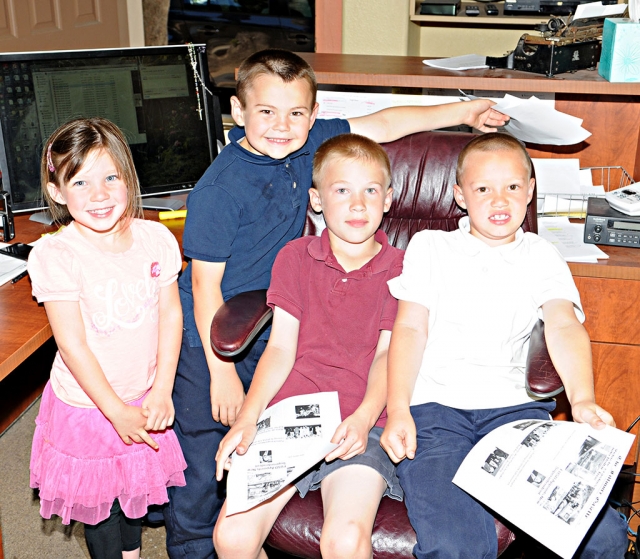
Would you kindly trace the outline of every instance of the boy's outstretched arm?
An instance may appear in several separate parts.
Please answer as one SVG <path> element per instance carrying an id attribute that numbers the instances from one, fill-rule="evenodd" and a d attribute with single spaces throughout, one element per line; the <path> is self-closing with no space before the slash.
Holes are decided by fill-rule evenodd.
<path id="1" fill-rule="evenodd" d="M 299 321 L 290 314 L 276 306 L 274 312 L 271 333 L 265 350 L 259 361 L 245 401 L 235 423 L 220 443 L 216 456 L 216 478 L 221 481 L 224 471 L 230 467 L 229 457 L 235 449 L 241 455 L 247 451 L 255 436 L 257 420 L 283 385 L 294 365 L 297 349 L 299 329 Z"/>
<path id="2" fill-rule="evenodd" d="M 365 116 L 348 119 L 351 128 L 351 132 L 366 136 L 380 143 L 389 142 L 413 133 L 431 130 L 464 124 L 485 132 L 495 131 L 496 127 L 504 125 L 510 118 L 492 109 L 494 102 L 487 99 L 477 99 L 466 102 L 457 102 L 433 106 L 405 106 L 388 108 Z"/>
<path id="3" fill-rule="evenodd" d="M 332 439 L 332 443 L 340 443 L 338 447 L 329 453 L 325 458 L 328 461 L 338 458 L 346 460 L 366 451 L 369 432 L 374 426 L 385 407 L 387 394 L 387 368 L 388 354 L 391 332 L 387 330 L 381 330 L 379 337 L 375 354 L 369 370 L 366 392 L 362 402 L 354 412 L 339 425 Z"/>
<path id="4" fill-rule="evenodd" d="M 563 382 L 572 413 L 574 421 L 582 423 L 588 423 L 596 429 L 602 429 L 607 424 L 615 427 L 615 422 L 611 414 L 596 404 L 594 389 L 591 349 L 589 337 L 584 327 L 577 318 L 571 301 L 562 299 L 554 299 L 542 304 L 543 315 L 545 326 L 545 337 L 549 353 L 553 363 Z"/>
<path id="5" fill-rule="evenodd" d="M 202 344 L 211 377 L 210 392 L 213 419 L 225 425 L 233 425 L 244 400 L 244 389 L 235 369 L 234 363 L 220 358 L 211 348 L 210 333 L 211 323 L 217 310 L 224 302 L 221 290 L 221 283 L 226 265 L 224 262 L 208 262 L 197 260 L 192 260 L 192 286 L 195 322 Z"/>
<path id="6" fill-rule="evenodd" d="M 416 428 L 409 407 L 416 379 L 419 372 L 427 339 L 429 315 L 428 309 L 419 303 L 400 300 L 396 319 L 392 330 L 388 360 L 388 374 L 387 423 L 381 438 L 381 445 L 396 464 L 405 458 L 414 459 L 416 448 Z"/>

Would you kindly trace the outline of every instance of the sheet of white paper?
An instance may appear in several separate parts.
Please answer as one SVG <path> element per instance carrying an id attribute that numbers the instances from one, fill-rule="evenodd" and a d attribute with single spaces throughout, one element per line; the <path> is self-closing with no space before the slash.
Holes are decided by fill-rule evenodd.
<path id="1" fill-rule="evenodd" d="M 593 187 L 593 175 L 591 169 L 586 168 L 584 169 L 580 169 L 579 173 L 580 177 L 580 184 L 581 188 L 586 187 L 587 189 Z M 604 191 L 603 186 L 599 187 Z"/>
<path id="2" fill-rule="evenodd" d="M 538 235 L 545 239 L 555 246 L 567 262 L 597 262 L 598 259 L 608 259 L 608 255 L 601 250 L 596 245 L 584 243 L 584 224 L 580 223 L 571 223 L 567 217 L 542 217 L 538 219 Z"/>
<path id="3" fill-rule="evenodd" d="M 468 54 L 454 57 L 428 60 L 423 60 L 423 64 L 436 68 L 454 70 L 464 70 L 489 68 L 486 64 L 486 56 L 474 54 Z"/>
<path id="4" fill-rule="evenodd" d="M 517 138 L 525 142 L 554 145 L 573 145 L 584 140 L 592 134 L 581 126 L 582 120 L 551 108 L 534 97 L 527 100 L 522 100 L 506 94 L 504 99 L 492 108 L 511 117 L 505 128 L 509 132 Z"/>
<path id="5" fill-rule="evenodd" d="M 339 401 L 337 392 L 324 392 L 287 398 L 264 411 L 257 424 L 257 433 L 246 454 L 241 456 L 234 453 L 227 481 L 227 515 L 248 510 L 268 499 L 324 458 L 337 445 L 330 441 L 341 421 Z"/>
<path id="6" fill-rule="evenodd" d="M 569 422 L 532 420 L 513 422 L 500 427 L 491 432 L 472 448 L 455 475 L 453 482 L 563 558 L 570 559 L 606 501 L 634 439 L 634 435 L 608 426 L 601 430 L 595 430 L 587 424 Z"/>
<path id="7" fill-rule="evenodd" d="M 573 21 L 586 18 L 616 15 L 624 13 L 624 12 L 628 4 L 621 4 L 603 5 L 602 2 L 592 2 L 587 4 L 579 4 L 576 9 L 573 19 Z"/>
<path id="8" fill-rule="evenodd" d="M 580 194 L 580 168 L 579 159 L 572 158 L 564 159 L 531 158 L 535 169 L 536 184 L 538 194 Z"/>
<path id="9" fill-rule="evenodd" d="M 0 254 L 0 285 L 3 285 L 19 275 L 27 269 L 27 262 L 13 257 L 2 254 Z M 4 247 L 8 245 L 7 243 L 0 243 L 0 247 Z"/>

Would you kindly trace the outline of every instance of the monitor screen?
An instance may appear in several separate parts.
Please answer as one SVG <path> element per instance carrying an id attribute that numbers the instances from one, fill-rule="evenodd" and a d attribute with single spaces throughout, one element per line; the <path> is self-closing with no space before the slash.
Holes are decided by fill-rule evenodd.
<path id="1" fill-rule="evenodd" d="M 40 160 L 44 142 L 57 127 L 73 118 L 99 116 L 109 119 L 119 126 L 128 140 L 141 185 L 143 195 L 154 195 L 191 189 L 217 154 L 217 142 L 224 143 L 218 100 L 205 92 L 202 82 L 208 83 L 208 71 L 204 45 L 195 45 L 193 52 L 199 79 L 194 74 L 192 60 L 186 45 L 75 51 L 59 51 L 0 54 L 0 165 L 3 189 L 10 192 L 14 212 L 43 207 L 40 185 Z"/>

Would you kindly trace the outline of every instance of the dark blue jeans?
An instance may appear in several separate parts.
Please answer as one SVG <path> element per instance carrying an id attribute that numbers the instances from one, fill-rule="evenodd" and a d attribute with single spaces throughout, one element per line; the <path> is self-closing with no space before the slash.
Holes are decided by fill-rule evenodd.
<path id="1" fill-rule="evenodd" d="M 469 451 L 484 435 L 501 425 L 521 419 L 549 419 L 549 414 L 555 407 L 554 401 L 541 401 L 506 408 L 479 410 L 459 410 L 433 403 L 410 407 L 417 429 L 417 450 L 415 459 L 402 461 L 398 466 L 397 472 L 405 494 L 405 502 L 411 523 L 417 534 L 417 543 L 413 551 L 418 559 L 455 559 L 478 558 L 495 559 L 497 555 L 497 540 L 493 516 L 486 508 L 451 482 L 459 466 Z M 627 547 L 626 524 L 611 507 L 606 505 L 592 526 L 576 555 L 582 559 L 622 559 Z"/>
<path id="2" fill-rule="evenodd" d="M 178 438 L 188 466 L 185 471 L 186 487 L 169 487 L 169 504 L 164 510 L 165 523 L 167 532 L 167 549 L 171 559 L 209 559 L 215 557 L 212 539 L 213 529 L 225 498 L 225 480 L 219 483 L 215 479 L 215 456 L 220 442 L 229 428 L 212 419 L 210 393 L 210 375 L 202 347 L 190 347 L 184 335 L 173 393 L 175 412 L 174 430 Z M 243 358 L 235 363 L 237 372 L 246 391 L 249 387 L 257 363 L 266 345 L 266 340 L 258 339 Z"/>

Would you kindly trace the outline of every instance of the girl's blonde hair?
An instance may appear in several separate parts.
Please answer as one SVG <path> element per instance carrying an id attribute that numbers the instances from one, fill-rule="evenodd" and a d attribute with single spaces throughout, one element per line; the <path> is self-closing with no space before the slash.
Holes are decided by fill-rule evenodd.
<path id="1" fill-rule="evenodd" d="M 72 220 L 66 205 L 57 203 L 51 196 L 47 184 L 52 182 L 58 189 L 76 175 L 94 150 L 104 150 L 111 156 L 122 179 L 127 186 L 127 206 L 122 218 L 128 221 L 143 215 L 140 194 L 140 185 L 128 144 L 121 130 L 109 120 L 99 117 L 74 119 L 59 127 L 49 138 L 43 148 L 41 163 L 41 186 L 44 198 L 55 221 L 64 224 Z"/>

